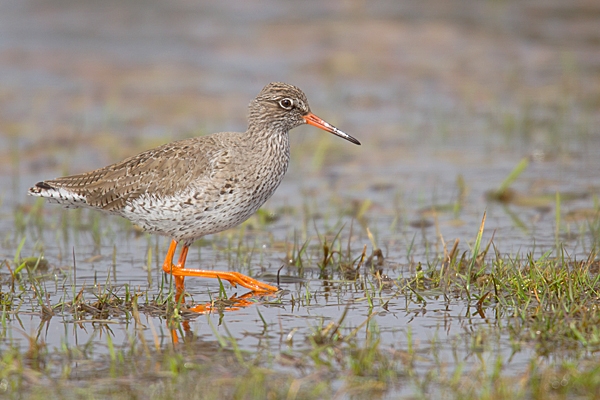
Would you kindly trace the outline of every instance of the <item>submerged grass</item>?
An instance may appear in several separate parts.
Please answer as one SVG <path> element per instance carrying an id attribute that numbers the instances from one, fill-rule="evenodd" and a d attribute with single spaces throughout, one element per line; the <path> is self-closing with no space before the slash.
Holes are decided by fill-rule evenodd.
<path id="1" fill-rule="evenodd" d="M 187 306 L 174 303 L 171 294 L 157 298 L 143 292 L 132 292 L 130 286 L 114 287 L 110 279 L 72 294 L 65 283 L 61 301 L 49 305 L 45 291 L 51 275 L 38 270 L 39 262 L 22 261 L 22 240 L 12 261 L 4 265 L 19 265 L 8 280 L 3 277 L 2 306 L 2 329 L 0 333 L 0 390 L 7 398 L 78 397 L 145 398 L 336 398 L 395 397 L 483 399 L 592 397 L 600 392 L 599 364 L 594 355 L 600 348 L 600 265 L 594 252 L 585 260 L 572 260 L 564 248 L 550 250 L 540 257 L 501 255 L 492 242 L 482 243 L 485 215 L 472 246 L 461 252 L 458 240 L 434 262 L 410 266 L 405 270 L 388 263 L 381 249 L 354 249 L 347 234 L 354 228 L 341 228 L 302 243 L 296 242 L 288 267 L 301 272 L 314 265 L 320 279 L 345 307 L 338 320 L 321 319 L 311 322 L 303 344 L 293 345 L 294 330 L 281 330 L 282 340 L 289 345 L 279 351 L 261 345 L 255 352 L 242 348 L 222 317 L 228 308 L 211 307 L 212 312 L 221 314 L 219 322 L 225 332 L 216 329 L 212 319 L 208 318 L 215 340 L 210 341 L 196 339 L 187 321 L 203 317 L 187 311 Z M 376 319 L 389 312 L 390 305 L 401 298 L 410 309 L 414 306 L 423 310 L 441 298 L 443 303 L 465 305 L 469 318 L 478 318 L 485 323 L 469 325 L 469 340 L 444 341 L 435 335 L 428 344 L 414 337 L 411 328 L 399 327 L 403 345 L 385 342 Z M 54 318 L 69 326 L 91 329 L 92 337 L 84 344 L 68 343 L 59 348 L 50 348 L 39 338 Z M 296 291 L 268 301 L 298 309 L 310 309 L 322 294 L 299 282 Z M 39 317 L 40 325 L 34 334 L 17 333 L 21 311 L 26 309 Z M 529 361 L 514 372 L 505 353 L 495 350 L 507 339 L 514 356 L 524 351 Z M 358 326 L 346 323 L 348 313 L 362 308 L 365 303 L 368 314 Z M 117 345 L 113 328 L 116 324 L 128 327 L 126 339 Z M 267 338 L 277 331 L 257 308 Z M 212 304 L 230 301 L 222 282 Z M 25 334 L 27 346 L 13 336 Z M 165 324 L 161 329 L 152 322 L 156 318 Z M 348 303 L 348 293 L 361 293 Z M 448 351 L 457 358 L 448 364 Z M 459 354 L 478 360 L 466 362 Z M 143 325 L 141 315 L 152 317 Z M 148 342 L 148 328 L 153 339 Z"/>
<path id="2" fill-rule="evenodd" d="M 158 239 L 148 238 L 142 260 L 147 287 L 121 283 L 116 277 L 118 261 L 124 263 L 114 232 L 99 216 L 78 211 L 77 218 L 66 219 L 62 213 L 56 222 L 43 218 L 38 203 L 29 210 L 18 210 L 15 220 L 14 255 L 4 260 L 0 272 L 0 395 L 9 398 L 206 398 L 308 398 L 449 398 L 472 399 L 596 397 L 600 393 L 599 364 L 595 356 L 600 349 L 600 263 L 596 254 L 598 212 L 586 214 L 585 227 L 575 230 L 590 247 L 585 259 L 572 258 L 561 240 L 571 226 L 561 213 L 563 195 L 555 194 L 554 247 L 544 253 L 502 254 L 492 238 L 484 242 L 486 212 L 468 240 L 445 241 L 435 226 L 440 239 L 433 247 L 426 238 L 426 260 L 415 261 L 419 239 L 415 233 L 405 241 L 406 264 L 391 261 L 369 227 L 370 200 L 358 202 L 351 213 L 338 209 L 337 220 L 326 214 L 317 226 L 315 210 L 307 205 L 303 229 L 282 245 L 264 233 L 280 216 L 264 211 L 244 225 L 197 246 L 200 253 L 211 247 L 232 269 L 244 270 L 262 260 L 265 243 L 287 254 L 277 275 L 285 290 L 273 297 L 230 295 L 222 281 L 208 297 L 209 303 L 175 303 L 170 278 L 159 271 L 164 252 Z M 104 259 L 109 271 L 104 279 L 79 280 L 75 249 L 66 246 L 86 242 L 89 265 Z M 245 307 L 255 312 L 260 333 L 230 331 L 228 312 Z M 45 231 L 57 226 L 53 237 L 59 249 L 59 265 L 52 265 L 43 258 Z M 443 318 L 431 318 L 431 336 L 416 333 L 413 323 L 426 314 L 442 313 Z M 61 346 L 49 346 L 43 339 L 62 326 Z M 199 335 L 192 326 L 205 318 L 211 335 Z M 525 166 L 521 162 L 503 186 L 505 191 Z M 140 235 L 130 224 L 120 226 L 127 237 Z M 304 327 L 285 325 L 293 319 L 307 319 Z M 334 304 L 341 311 L 333 316 L 321 310 Z M 461 207 L 449 207 L 456 219 Z M 254 336 L 253 348 L 243 341 Z M 291 315 L 287 320 L 272 309 Z M 396 327 L 385 319 L 399 319 Z"/>

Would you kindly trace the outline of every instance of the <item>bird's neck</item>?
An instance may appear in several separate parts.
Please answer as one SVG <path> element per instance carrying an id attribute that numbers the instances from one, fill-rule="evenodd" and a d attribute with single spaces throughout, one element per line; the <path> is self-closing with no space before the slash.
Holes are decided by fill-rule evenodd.
<path id="1" fill-rule="evenodd" d="M 289 143 L 289 136 L 288 131 L 280 127 L 271 125 L 273 126 L 263 126 L 257 129 L 248 128 L 248 139 L 257 154 L 261 154 L 261 157 L 274 158 L 278 159 L 279 158 L 289 159 L 289 154 L 290 150 Z"/>
<path id="2" fill-rule="evenodd" d="M 249 155 L 255 161 L 251 162 L 255 170 L 253 173 L 261 177 L 260 181 L 265 183 L 264 191 L 270 196 L 279 185 L 288 168 L 290 156 L 289 136 L 287 131 L 270 127 L 263 127 L 260 129 L 252 130 L 248 130 L 246 139 L 249 146 Z"/>

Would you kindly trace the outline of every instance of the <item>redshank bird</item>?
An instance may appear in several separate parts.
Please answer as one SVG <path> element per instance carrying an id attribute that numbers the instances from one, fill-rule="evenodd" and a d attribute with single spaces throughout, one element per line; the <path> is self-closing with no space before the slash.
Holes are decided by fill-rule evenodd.
<path id="1" fill-rule="evenodd" d="M 199 238 L 234 227 L 246 220 L 272 195 L 281 182 L 288 167 L 290 152 L 288 131 L 303 124 L 310 124 L 359 145 L 359 141 L 336 128 L 312 113 L 305 95 L 298 87 L 284 83 L 269 83 L 249 105 L 249 121 L 246 133 L 223 132 L 174 142 L 146 151 L 117 163 L 89 172 L 40 182 L 28 190 L 30 195 L 41 197 L 69 208 L 87 207 L 126 218 L 146 231 L 168 236 L 172 239 L 163 266 L 164 271 L 173 275 L 175 279 L 177 300 L 184 297 L 184 276 L 216 278 L 259 292 L 274 292 L 279 289 L 237 272 L 189 269 L 184 269 L 189 246 Z M 183 245 L 177 264 L 172 264 L 178 242 Z"/>

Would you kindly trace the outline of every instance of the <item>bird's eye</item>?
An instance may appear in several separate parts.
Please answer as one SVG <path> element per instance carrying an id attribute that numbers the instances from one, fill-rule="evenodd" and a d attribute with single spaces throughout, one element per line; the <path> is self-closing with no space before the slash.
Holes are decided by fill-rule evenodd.
<path id="1" fill-rule="evenodd" d="M 289 98 L 285 98 L 279 101 L 279 105 L 284 109 L 289 110 L 292 108 L 293 104 L 292 100 L 289 99 Z"/>

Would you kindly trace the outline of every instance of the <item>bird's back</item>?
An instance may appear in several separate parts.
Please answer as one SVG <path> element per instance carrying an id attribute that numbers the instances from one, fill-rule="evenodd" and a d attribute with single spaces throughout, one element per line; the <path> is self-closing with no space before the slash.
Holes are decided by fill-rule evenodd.
<path id="1" fill-rule="evenodd" d="M 208 136 L 183 140 L 166 144 L 131 157 L 109 166 L 88 172 L 40 182 L 29 190 L 30 195 L 46 198 L 50 201 L 70 207 L 89 207 L 111 212 L 117 212 L 138 198 L 149 193 L 155 196 L 164 197 L 172 196 L 188 187 L 193 181 L 208 178 L 212 172 L 214 163 L 222 157 L 222 152 L 229 147 L 223 144 L 236 139 L 229 134 L 216 134 Z"/>

